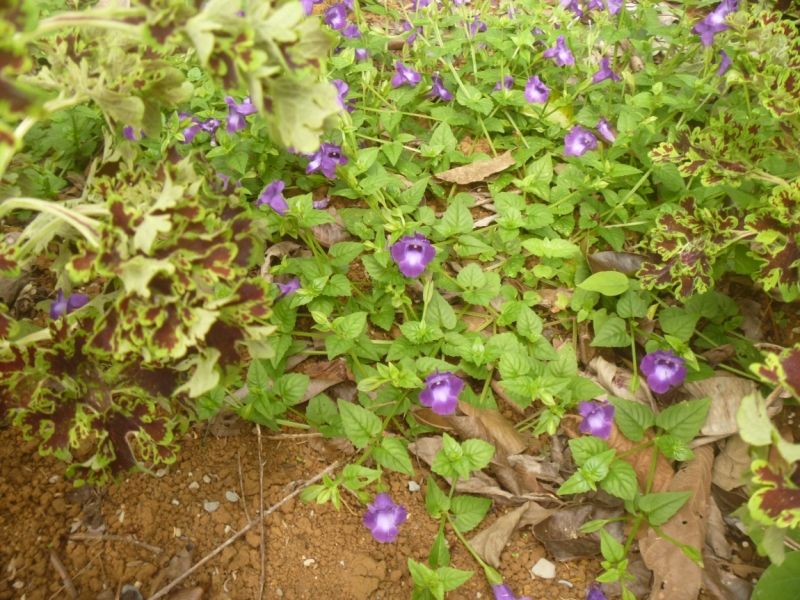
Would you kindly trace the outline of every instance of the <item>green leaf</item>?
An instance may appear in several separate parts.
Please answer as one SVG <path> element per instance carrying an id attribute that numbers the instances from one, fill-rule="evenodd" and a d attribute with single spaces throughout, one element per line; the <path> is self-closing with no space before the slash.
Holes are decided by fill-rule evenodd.
<path id="1" fill-rule="evenodd" d="M 668 307 L 660 311 L 658 319 L 664 333 L 674 336 L 684 343 L 688 342 L 694 333 L 696 325 L 700 317 L 698 313 L 688 312 L 684 309 L 675 307 Z"/>
<path id="2" fill-rule="evenodd" d="M 602 489 L 608 493 L 625 500 L 633 500 L 638 490 L 638 483 L 635 471 L 632 466 L 621 460 L 616 460 L 611 463 L 608 474 L 601 482 Z"/>
<path id="3" fill-rule="evenodd" d="M 364 249 L 363 244 L 358 242 L 338 242 L 329 248 L 329 253 L 332 258 L 331 265 L 338 267 L 343 267 L 348 265 L 353 262 Z"/>
<path id="4" fill-rule="evenodd" d="M 256 359 L 252 361 L 248 370 L 247 381 L 247 385 L 250 391 L 254 393 L 259 391 L 264 392 L 271 388 L 271 379 L 265 365 L 266 361 L 262 359 Z"/>
<path id="5" fill-rule="evenodd" d="M 427 308 L 426 317 L 426 322 L 434 326 L 446 329 L 452 329 L 456 327 L 457 323 L 456 315 L 454 310 L 438 291 L 434 291 Z"/>
<path id="6" fill-rule="evenodd" d="M 522 354 L 515 352 L 507 352 L 500 356 L 499 367 L 500 373 L 503 379 L 511 379 L 526 375 L 530 370 L 530 362 L 527 357 Z"/>
<path id="7" fill-rule="evenodd" d="M 339 399 L 338 404 L 339 410 L 342 420 L 342 424 L 348 439 L 359 449 L 366 447 L 370 440 L 382 432 L 382 422 L 375 414 L 359 405 Z"/>
<path id="8" fill-rule="evenodd" d="M 688 445 L 671 435 L 663 435 L 656 438 L 656 443 L 664 455 L 671 459 L 679 461 L 684 461 L 691 460 L 695 455 Z"/>
<path id="9" fill-rule="evenodd" d="M 434 229 L 446 238 L 459 234 L 463 234 L 471 232 L 473 228 L 473 219 L 471 214 L 464 201 L 456 198 L 450 205 L 445 212 L 440 222 L 434 225 Z"/>
<path id="10" fill-rule="evenodd" d="M 685 443 L 692 441 L 702 427 L 711 404 L 711 398 L 703 398 L 670 406 L 659 414 L 656 418 L 656 425 L 662 428 L 679 440 Z"/>
<path id="11" fill-rule="evenodd" d="M 408 564 L 409 570 L 416 585 L 426 588 L 435 576 L 435 572 L 422 564 L 417 562 L 410 558 L 408 558 Z"/>
<path id="12" fill-rule="evenodd" d="M 325 338 L 325 343 L 328 360 L 331 360 L 337 356 L 349 352 L 354 347 L 355 343 L 353 340 L 345 339 L 339 337 L 335 335 L 332 335 Z"/>
<path id="13" fill-rule="evenodd" d="M 457 282 L 466 288 L 483 288 L 487 283 L 487 276 L 477 263 L 470 263 L 457 274 Z"/>
<path id="14" fill-rule="evenodd" d="M 447 122 L 443 121 L 433 130 L 430 141 L 430 146 L 441 146 L 444 150 L 444 152 L 451 152 L 455 150 L 458 145 L 458 142 Z"/>
<path id="15" fill-rule="evenodd" d="M 340 317 L 334 320 L 333 325 L 333 329 L 342 337 L 350 340 L 354 340 L 361 335 L 366 326 L 367 312 L 357 312 L 344 317 Z"/>
<path id="16" fill-rule="evenodd" d="M 648 515 L 648 520 L 651 525 L 657 526 L 666 522 L 679 510 L 692 494 L 691 492 L 664 492 L 660 493 L 653 493 L 642 496 L 639 500 L 638 505 L 640 509 Z"/>
<path id="17" fill-rule="evenodd" d="M 611 315 L 595 332 L 595 336 L 590 345 L 594 347 L 627 347 L 631 345 L 631 339 L 627 331 L 626 321 L 615 315 Z"/>
<path id="18" fill-rule="evenodd" d="M 638 293 L 629 289 L 619 299 L 617 303 L 616 310 L 617 314 L 624 319 L 637 318 L 644 318 L 647 314 L 647 304 L 640 298 Z"/>
<path id="19" fill-rule="evenodd" d="M 629 289 L 630 282 L 627 276 L 622 273 L 614 271 L 602 271 L 591 275 L 577 286 L 588 291 L 598 292 L 606 296 L 618 296 Z"/>
<path id="20" fill-rule="evenodd" d="M 443 530 L 440 529 L 434 542 L 429 552 L 428 561 L 429 565 L 434 569 L 441 566 L 448 566 L 451 560 Z"/>
<path id="21" fill-rule="evenodd" d="M 311 380 L 308 375 L 297 373 L 289 373 L 285 374 L 275 381 L 274 392 L 279 395 L 287 406 L 291 406 L 301 401 L 305 394 Z"/>
<path id="22" fill-rule="evenodd" d="M 608 444 L 603 440 L 593 436 L 585 436 L 578 438 L 572 439 L 568 442 L 575 462 L 579 467 L 584 465 L 589 458 L 595 455 L 604 453 L 609 450 Z"/>
<path id="23" fill-rule="evenodd" d="M 615 408 L 615 421 L 618 427 L 625 437 L 635 442 L 640 442 L 643 438 L 644 434 L 648 428 L 652 427 L 655 423 L 655 416 L 650 408 L 638 402 L 613 397 L 609 400 Z"/>
<path id="24" fill-rule="evenodd" d="M 495 451 L 494 446 L 482 440 L 473 438 L 465 441 L 462 445 L 464 455 L 469 462 L 470 470 L 475 471 L 479 471 L 488 465 Z"/>
<path id="25" fill-rule="evenodd" d="M 448 497 L 438 486 L 432 476 L 428 476 L 427 489 L 425 501 L 426 508 L 430 516 L 434 518 L 440 518 L 441 514 L 449 511 L 450 505 L 450 501 Z"/>
<path id="26" fill-rule="evenodd" d="M 450 509 L 455 516 L 453 520 L 453 525 L 462 533 L 467 533 L 479 525 L 487 513 L 492 503 L 491 499 L 485 498 L 481 498 L 465 495 L 453 497 Z"/>
<path id="27" fill-rule="evenodd" d="M 584 493 L 593 489 L 592 484 L 580 470 L 571 476 L 557 491 L 557 495 L 561 496 L 562 495 Z"/>
<path id="28" fill-rule="evenodd" d="M 536 256 L 550 258 L 576 258 L 582 255 L 580 249 L 577 245 L 562 239 L 544 239 L 532 238 L 527 240 L 522 241 L 522 246 Z"/>
<path id="29" fill-rule="evenodd" d="M 613 563 L 617 563 L 621 561 L 625 558 L 625 550 L 623 545 L 609 534 L 605 529 L 600 529 L 601 541 L 601 553 L 605 559 Z"/>
<path id="30" fill-rule="evenodd" d="M 373 449 L 373 456 L 376 462 L 382 466 L 397 472 L 402 473 L 410 477 L 414 477 L 415 473 L 407 450 L 401 441 L 396 438 L 387 436 L 381 439 L 381 445 Z"/>
<path id="31" fill-rule="evenodd" d="M 445 591 L 450 591 L 459 587 L 471 578 L 474 573 L 473 571 L 464 571 L 449 567 L 440 567 L 436 572 L 440 582 L 441 582 Z"/>
<path id="32" fill-rule="evenodd" d="M 774 428 L 766 410 L 765 402 L 757 391 L 744 397 L 737 412 L 737 423 L 740 429 L 740 436 L 742 440 L 753 446 L 762 446 L 771 444 Z"/>
<path id="33" fill-rule="evenodd" d="M 343 470 L 342 474 L 346 481 L 347 487 L 352 490 L 357 490 L 364 487 L 377 480 L 381 476 L 381 471 L 377 469 L 372 469 L 358 465 L 347 465 Z"/>
<path id="34" fill-rule="evenodd" d="M 522 306 L 517 321 L 517 332 L 522 336 L 532 341 L 536 341 L 536 339 L 540 337 L 543 330 L 543 324 L 542 320 L 533 310 L 526 306 Z"/>
<path id="35" fill-rule="evenodd" d="M 601 481 L 608 475 L 611 464 L 616 454 L 616 449 L 609 450 L 592 456 L 586 460 L 580 470 L 584 475 L 586 479 L 595 482 Z"/>

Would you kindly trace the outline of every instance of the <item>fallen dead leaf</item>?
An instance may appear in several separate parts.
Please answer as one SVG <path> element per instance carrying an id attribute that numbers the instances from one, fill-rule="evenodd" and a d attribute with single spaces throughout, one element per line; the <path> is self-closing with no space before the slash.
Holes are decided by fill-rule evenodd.
<path id="1" fill-rule="evenodd" d="M 614 396 L 628 400 L 635 401 L 649 407 L 657 414 L 657 406 L 650 390 L 645 380 L 640 379 L 640 386 L 634 395 L 630 391 L 630 384 L 633 374 L 630 370 L 618 367 L 600 356 L 595 356 L 588 364 L 589 371 L 596 374 L 596 382 Z M 591 376 L 585 375 L 594 380 Z"/>
<path id="2" fill-rule="evenodd" d="M 559 472 L 559 465 L 553 462 L 545 461 L 533 456 L 522 454 L 516 455 L 508 455 L 508 463 L 519 472 L 529 473 L 538 480 L 562 484 L 564 481 Z"/>
<path id="3" fill-rule="evenodd" d="M 237 435 L 241 432 L 242 428 L 246 423 L 235 411 L 226 409 L 220 409 L 217 413 L 210 421 L 209 432 L 217 438 L 226 437 Z"/>
<path id="4" fill-rule="evenodd" d="M 738 434 L 717 442 L 721 452 L 716 458 L 712 470 L 712 482 L 727 492 L 743 485 L 742 475 L 749 469 L 751 462 L 749 451 L 749 446 Z"/>
<path id="5" fill-rule="evenodd" d="M 562 287 L 554 289 L 548 288 L 538 290 L 541 299 L 538 304 L 548 309 L 549 309 L 551 313 L 557 313 L 563 310 L 565 305 L 563 299 L 567 301 L 571 300 L 573 291 Z"/>
<path id="6" fill-rule="evenodd" d="M 765 337 L 761 328 L 762 318 L 760 314 L 761 309 L 761 305 L 758 301 L 744 297 L 737 300 L 737 304 L 739 308 L 739 312 L 743 319 L 740 329 L 744 332 L 745 336 L 754 341 L 760 341 Z"/>
<path id="7" fill-rule="evenodd" d="M 599 531 L 588 534 L 581 533 L 580 528 L 584 523 L 596 519 L 605 519 L 623 516 L 623 511 L 621 507 L 611 508 L 591 504 L 563 507 L 552 515 L 533 527 L 533 532 L 536 538 L 545 545 L 548 552 L 557 560 L 569 560 L 585 557 L 592 557 L 600 552 L 600 541 L 601 537 Z M 625 540 L 622 522 L 616 521 L 606 525 L 606 531 L 623 544 Z"/>
<path id="8" fill-rule="evenodd" d="M 636 473 L 640 489 L 644 493 L 649 473 L 652 457 L 653 447 L 646 448 L 625 456 L 620 459 L 631 465 Z M 656 462 L 656 467 L 650 492 L 666 492 L 673 480 L 674 472 L 669 462 L 663 454 L 659 452 Z M 648 431 L 641 442 L 632 442 L 620 433 L 617 426 L 613 423 L 611 434 L 607 440 L 609 447 L 617 449 L 619 453 L 625 452 L 651 439 L 654 435 Z"/>
<path id="9" fill-rule="evenodd" d="M 470 544 L 482 559 L 496 568 L 500 568 L 500 557 L 506 545 L 516 531 L 527 525 L 536 525 L 553 514 L 556 509 L 546 509 L 533 502 L 526 502 L 514 510 L 500 517 L 491 525 L 479 533 L 470 540 Z"/>
<path id="10" fill-rule="evenodd" d="M 296 243 L 287 241 L 283 241 L 271 246 L 265 251 L 264 262 L 262 265 L 260 275 L 267 281 L 271 283 L 274 277 L 268 272 L 270 267 L 281 262 L 284 257 L 289 256 L 305 256 L 309 257 L 313 255 L 310 250 Z"/>
<path id="11" fill-rule="evenodd" d="M 626 588 L 638 598 L 647 596 L 651 589 L 652 571 L 646 566 L 641 558 L 632 559 L 632 552 L 628 556 L 630 561 L 627 568 L 627 572 L 634 577 L 634 581 L 626 581 Z M 601 587 L 605 595 L 610 598 L 621 596 L 622 593 L 619 581 L 611 583 L 603 583 Z"/>
<path id="12" fill-rule="evenodd" d="M 169 600 L 202 600 L 204 593 L 204 588 L 197 586 L 190 588 L 184 588 L 170 594 Z"/>
<path id="13" fill-rule="evenodd" d="M 709 361 L 711 367 L 715 367 L 720 363 L 724 362 L 734 356 L 736 352 L 734 344 L 724 344 L 724 345 L 711 349 L 701 354 Z"/>
<path id="14" fill-rule="evenodd" d="M 635 273 L 647 259 L 643 256 L 629 253 L 610 251 L 605 251 L 587 255 L 587 260 L 593 273 L 605 271 L 615 271 L 629 275 Z"/>
<path id="15" fill-rule="evenodd" d="M 750 600 L 753 590 L 753 586 L 750 582 L 740 578 L 733 574 L 725 571 L 720 568 L 720 562 L 712 555 L 707 552 L 703 552 L 703 559 L 705 566 L 703 573 L 703 588 L 706 594 L 714 600 Z"/>
<path id="16" fill-rule="evenodd" d="M 730 435 L 738 433 L 739 429 L 736 419 L 736 415 L 743 397 L 756 391 L 758 387 L 754 381 L 723 372 L 717 372 L 714 376 L 698 381 L 684 383 L 684 389 L 688 394 L 690 399 L 696 399 L 710 397 L 712 401 L 705 422 L 699 433 L 705 436 Z"/>
<path id="17" fill-rule="evenodd" d="M 693 493 L 676 514 L 661 526 L 661 531 L 666 535 L 682 543 L 703 550 L 707 525 L 707 504 L 711 487 L 711 470 L 714 454 L 710 447 L 705 446 L 696 450 L 696 457 L 683 465 L 682 469 L 675 475 L 669 488 L 670 492 L 689 492 Z M 697 598 L 702 584 L 702 569 L 689 559 L 678 546 L 658 535 L 652 528 L 640 543 L 643 558 L 646 564 L 654 573 L 653 592 L 650 597 L 654 600 L 685 600 Z"/>
<path id="18" fill-rule="evenodd" d="M 726 525 L 721 512 L 711 495 L 708 500 L 707 530 L 705 540 L 706 546 L 711 548 L 716 556 L 721 559 L 727 560 L 731 560 L 732 556 L 732 551 L 726 537 Z"/>
<path id="19" fill-rule="evenodd" d="M 339 358 L 331 361 L 324 361 L 306 364 L 300 372 L 304 373 L 312 379 L 334 380 L 339 381 L 347 380 L 354 381 L 354 376 L 344 360 Z"/>
<path id="20" fill-rule="evenodd" d="M 478 161 L 459 167 L 454 168 L 434 175 L 440 180 L 461 185 L 465 185 L 477 182 L 483 181 L 490 176 L 502 171 L 514 165 L 515 161 L 511 155 L 511 151 L 508 151 L 503 154 L 487 161 Z"/>
<path id="21" fill-rule="evenodd" d="M 327 223 L 320 225 L 312 226 L 310 230 L 316 240 L 325 248 L 329 248 L 333 245 L 340 242 L 347 241 L 350 239 L 342 219 L 339 215 L 335 208 L 329 208 L 324 211 L 334 217 L 335 221 L 331 223 Z"/>
<path id="22" fill-rule="evenodd" d="M 355 451 L 353 444 L 346 438 L 334 438 L 326 439 L 322 437 L 313 437 L 309 439 L 309 446 L 320 454 L 322 459 L 330 460 L 336 458 L 341 451 L 347 456 L 351 456 Z"/>
<path id="23" fill-rule="evenodd" d="M 150 590 L 150 596 L 154 595 L 165 583 L 173 581 L 182 575 L 191 568 L 193 561 L 193 556 L 195 549 L 195 545 L 190 543 L 171 558 L 169 562 L 152 580 Z"/>

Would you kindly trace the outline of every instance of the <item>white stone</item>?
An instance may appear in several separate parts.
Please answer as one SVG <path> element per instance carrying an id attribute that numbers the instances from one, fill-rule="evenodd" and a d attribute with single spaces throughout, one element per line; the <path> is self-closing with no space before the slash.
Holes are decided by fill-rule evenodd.
<path id="1" fill-rule="evenodd" d="M 208 475 L 204 475 L 202 479 L 204 483 L 208 484 L 211 483 L 211 479 Z"/>
<path id="2" fill-rule="evenodd" d="M 532 576 L 547 579 L 554 579 L 556 576 L 556 566 L 551 562 L 544 558 L 541 558 L 530 570 Z"/>
<path id="3" fill-rule="evenodd" d="M 225 496 L 228 501 L 233 503 L 238 502 L 239 498 L 237 494 L 233 491 L 230 490 L 226 491 Z"/>
<path id="4" fill-rule="evenodd" d="M 408 487 L 410 492 L 417 492 L 421 490 L 420 485 L 416 482 L 412 480 L 411 480 L 409 481 L 408 482 Z"/>
<path id="5" fill-rule="evenodd" d="M 304 560 L 303 563 L 304 567 L 309 567 L 315 563 L 316 562 L 315 559 L 311 558 Z"/>
<path id="6" fill-rule="evenodd" d="M 173 505 L 178 506 L 180 503 L 178 499 L 173 499 L 171 502 Z"/>
<path id="7" fill-rule="evenodd" d="M 206 500 L 204 503 L 204 508 L 208 513 L 212 513 L 216 511 L 220 506 L 220 502 L 218 501 L 211 502 Z"/>
<path id="8" fill-rule="evenodd" d="M 196 490 L 199 489 L 200 486 L 198 482 L 194 481 L 189 484 L 188 489 L 192 490 Z"/>
<path id="9" fill-rule="evenodd" d="M 558 584 L 564 586 L 568 588 L 572 588 L 574 587 L 572 583 L 568 581 L 564 580 L 558 580 Z"/>

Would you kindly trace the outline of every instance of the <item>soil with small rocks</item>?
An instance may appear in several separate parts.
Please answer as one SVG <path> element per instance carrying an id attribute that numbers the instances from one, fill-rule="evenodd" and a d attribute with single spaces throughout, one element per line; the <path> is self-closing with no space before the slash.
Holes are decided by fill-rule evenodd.
<path id="1" fill-rule="evenodd" d="M 140 473 L 104 488 L 75 488 L 64 478 L 65 464 L 52 457 L 39 457 L 36 441 L 26 442 L 15 428 L 0 429 L 0 599 L 50 600 L 69 597 L 51 561 L 51 550 L 60 558 L 77 591 L 77 600 L 114 600 L 124 584 L 137 585 L 146 598 L 169 582 L 163 570 L 182 550 L 188 550 L 194 564 L 248 523 L 243 502 L 228 499 L 243 496 L 251 519 L 259 512 L 258 438 L 252 431 L 218 439 L 209 434 L 203 444 L 203 430 L 191 429 L 184 437 L 177 462 L 156 476 Z M 424 563 L 437 531 L 437 523 L 427 515 L 424 504 L 428 471 L 417 466 L 416 479 L 421 491 L 410 492 L 406 475 L 388 474 L 389 494 L 407 507 L 410 516 L 393 544 L 379 544 L 362 523 L 364 508 L 353 495 L 343 494 L 343 506 L 305 504 L 294 498 L 264 520 L 264 598 L 361 600 L 410 598 L 413 583 L 406 564 L 409 557 Z M 581 599 L 601 568 L 596 559 L 557 563 L 555 580 L 532 579 L 529 569 L 547 553 L 527 528 L 515 534 L 502 556 L 501 572 L 517 594 L 539 599 Z M 261 535 L 257 526 L 191 575 L 179 588 L 203 587 L 203 599 L 257 599 L 261 574 Z M 331 464 L 310 447 L 307 439 L 267 439 L 263 439 L 265 509 L 285 497 L 299 483 L 312 477 Z M 476 572 L 462 588 L 448 594 L 451 600 L 494 597 L 479 567 L 452 533 L 448 537 L 454 567 Z M 118 539 L 69 540 L 71 534 L 114 534 L 162 549 L 161 553 Z M 508 510 L 497 506 L 483 524 L 484 528 Z M 244 495 L 240 486 L 237 453 L 241 458 Z M 218 502 L 220 506 L 210 513 L 205 507 Z M 560 579 L 574 584 L 573 589 L 558 583 Z"/>

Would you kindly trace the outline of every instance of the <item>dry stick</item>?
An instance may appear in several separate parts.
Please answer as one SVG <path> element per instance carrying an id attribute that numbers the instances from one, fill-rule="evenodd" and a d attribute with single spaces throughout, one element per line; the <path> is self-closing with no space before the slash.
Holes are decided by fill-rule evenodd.
<path id="1" fill-rule="evenodd" d="M 270 515 L 291 499 L 300 494 L 303 490 L 334 470 L 341 464 L 341 461 L 337 461 L 325 469 L 312 478 L 308 480 L 295 490 L 273 505 L 257 518 L 250 521 L 247 525 L 224 542 L 189 569 L 169 584 L 153 595 L 146 600 L 156 600 L 165 596 L 176 586 L 238 539 L 244 535 L 266 516 Z"/>
<path id="2" fill-rule="evenodd" d="M 239 450 L 237 450 L 237 457 L 238 469 L 240 485 L 241 495 L 241 499 L 243 504 L 246 517 L 249 523 L 250 519 L 249 512 L 247 506 L 247 502 L 244 489 L 242 471 L 241 459 Z"/>
<path id="3" fill-rule="evenodd" d="M 163 552 L 162 548 L 124 536 L 109 534 L 100 534 L 76 533 L 68 536 L 68 539 L 72 541 L 86 541 L 90 540 L 113 541 L 120 541 L 135 545 L 147 550 L 156 554 Z"/>
<path id="4" fill-rule="evenodd" d="M 98 558 L 102 553 L 102 548 L 96 555 L 92 556 L 86 566 L 76 573 L 75 578 L 76 580 L 82 576 L 89 568 L 93 566 L 94 560 Z M 50 596 L 48 600 L 54 600 L 65 588 L 64 584 L 57 591 Z M 22 570 L 21 568 L 18 572 Z"/>
<path id="5" fill-rule="evenodd" d="M 317 432 L 313 433 L 295 434 L 280 434 L 269 436 L 264 436 L 264 439 L 273 440 L 293 439 L 298 438 L 303 438 L 322 437 L 324 434 Z"/>
<path id="6" fill-rule="evenodd" d="M 258 447 L 259 481 L 259 497 L 260 503 L 259 514 L 262 515 L 264 511 L 263 494 L 263 468 L 264 464 L 263 460 L 262 443 L 260 424 L 257 424 Z M 261 564 L 260 569 L 259 600 L 262 600 L 265 582 L 265 551 L 264 528 L 264 522 L 262 517 L 260 520 L 260 556 Z"/>
<path id="7" fill-rule="evenodd" d="M 767 397 L 765 400 L 765 406 L 769 408 L 774 401 L 783 393 L 784 389 L 782 385 L 778 385 Z"/>
<path id="8" fill-rule="evenodd" d="M 78 598 L 78 593 L 68 573 L 61 560 L 54 549 L 50 548 L 50 561 L 57 573 L 61 578 L 63 585 L 70 597 L 74 599 Z"/>

